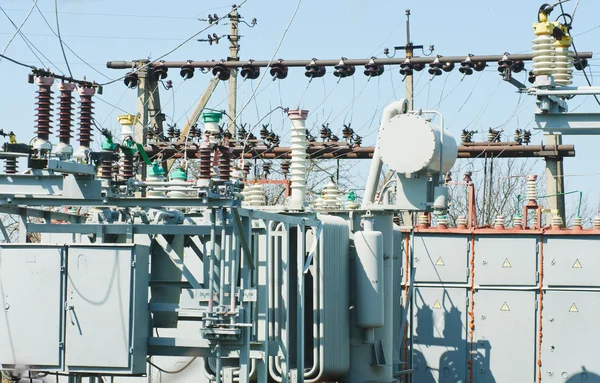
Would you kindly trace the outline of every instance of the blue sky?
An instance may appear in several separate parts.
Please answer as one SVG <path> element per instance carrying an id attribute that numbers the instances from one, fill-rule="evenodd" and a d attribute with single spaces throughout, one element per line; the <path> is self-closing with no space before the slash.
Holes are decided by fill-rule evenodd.
<path id="1" fill-rule="evenodd" d="M 435 44 L 435 52 L 442 55 L 493 54 L 530 52 L 533 35 L 532 25 L 541 2 L 443 1 L 329 1 L 303 0 L 295 18 L 276 57 L 286 59 L 383 57 L 382 49 L 405 43 L 404 12 L 409 7 L 412 12 L 412 39 L 415 44 Z M 67 55 L 75 76 L 101 82 L 122 76 L 125 72 L 105 68 L 106 61 L 158 57 L 207 25 L 196 18 L 206 17 L 208 12 L 222 15 L 230 9 L 231 1 L 196 2 L 180 0 L 162 1 L 58 0 L 61 32 L 68 46 L 107 78 L 91 69 L 67 50 Z M 397 67 L 387 67 L 383 76 L 368 81 L 359 67 L 356 76 L 338 81 L 330 72 L 322 79 L 315 79 L 309 85 L 302 68 L 291 69 L 287 79 L 277 83 L 265 78 L 259 89 L 261 95 L 249 104 L 240 117 L 241 122 L 254 123 L 275 106 L 300 107 L 310 110 L 308 127 L 328 122 L 334 132 L 340 133 L 343 122 L 351 122 L 354 129 L 365 138 L 364 144 L 373 144 L 380 115 L 378 111 L 391 101 L 402 97 L 404 89 Z M 430 81 L 425 70 L 415 76 L 416 108 L 437 108 L 444 114 L 447 126 L 458 140 L 463 127 L 484 131 L 489 127 L 502 127 L 510 138 L 516 128 L 533 128 L 534 98 L 517 95 L 514 87 L 501 81 L 494 66 L 464 79 L 457 70 Z M 296 5 L 296 0 L 265 1 L 248 0 L 239 11 L 248 21 L 256 16 L 259 24 L 254 28 L 241 27 L 241 59 L 267 59 L 271 57 Z M 35 87 L 27 83 L 27 70 L 2 59 L 0 69 L 4 75 L 0 96 L 1 129 L 15 131 L 20 141 L 28 141 L 33 135 Z M 594 159 L 597 137 L 564 137 L 564 143 L 576 144 L 577 158 L 565 160 L 566 174 L 593 174 L 567 178 L 567 188 L 583 190 L 590 202 L 597 203 L 600 196 L 600 175 Z M 193 79 L 184 82 L 173 69 L 169 77 L 174 83 L 174 91 L 162 91 L 163 111 L 181 127 L 185 124 L 186 112 L 193 106 L 209 80 L 208 76 L 197 73 Z M 36 9 L 21 30 L 53 64 L 42 58 L 44 64 L 57 72 L 67 72 L 58 42 Z M 579 51 L 600 51 L 597 43 L 600 33 L 596 3 L 591 0 L 581 0 L 574 21 L 575 43 Z M 228 51 L 227 41 L 211 46 L 193 39 L 165 59 L 172 60 L 201 60 L 226 58 Z M 127 89 L 121 81 L 104 88 L 103 99 L 131 113 L 135 113 L 136 91 Z M 20 37 L 16 37 L 5 53 L 9 56 L 35 66 L 42 65 L 29 50 Z M 2 0 L 1 5 L 18 26 L 34 2 L 26 0 Z M 96 119 L 108 127 L 117 129 L 116 116 L 124 112 L 101 102 L 96 102 Z M 600 112 L 600 106 L 591 98 L 578 97 L 569 102 L 572 110 L 582 104 L 576 111 Z M 0 12 L 0 49 L 4 48 L 15 29 Z M 256 83 L 239 81 L 238 106 L 246 105 Z M 288 124 L 278 112 L 270 120 L 275 131 L 284 137 L 282 146 L 286 144 Z M 51 25 L 55 27 L 54 0 L 39 0 L 38 4 Z M 225 86 L 220 84 L 209 105 L 214 108 L 225 108 Z M 210 29 L 211 33 L 226 34 L 229 26 L 219 25 Z M 575 85 L 584 85 L 585 81 L 580 71 L 575 73 Z M 590 61 L 594 79 L 598 71 L 598 58 Z M 543 134 L 535 134 L 532 143 L 541 143 Z M 571 12 L 576 1 L 565 3 L 566 11 Z M 354 108 L 347 108 L 354 98 Z"/>

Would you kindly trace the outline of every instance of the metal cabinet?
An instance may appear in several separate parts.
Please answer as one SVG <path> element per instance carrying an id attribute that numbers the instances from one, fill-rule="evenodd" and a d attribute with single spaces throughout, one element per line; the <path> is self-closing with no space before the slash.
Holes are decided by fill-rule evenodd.
<path id="1" fill-rule="evenodd" d="M 595 287 L 600 286 L 600 280 L 598 276 L 600 273 L 600 240 L 596 237 L 576 237 L 568 238 L 551 236 L 546 238 L 544 245 L 544 283 L 549 286 L 578 286 Z"/>
<path id="2" fill-rule="evenodd" d="M 14 245 L 0 247 L 0 291 L 2 310 L 0 317 L 0 364 L 8 369 L 12 365 L 34 365 L 50 369 L 60 368 L 62 360 L 63 330 L 62 332 L 64 275 L 61 270 L 65 254 L 64 246 Z"/>
<path id="3" fill-rule="evenodd" d="M 537 237 L 515 236 L 503 236 L 495 235 L 493 236 L 481 236 L 476 238 L 475 249 L 475 260 L 476 280 L 479 285 L 505 285 L 509 286 L 520 285 L 524 286 L 537 284 Z"/>
<path id="4" fill-rule="evenodd" d="M 415 281 L 420 282 L 455 283 L 463 283 L 467 282 L 468 268 L 468 242 L 466 236 L 436 235 L 418 234 L 414 240 L 414 266 L 416 269 L 416 276 Z"/>

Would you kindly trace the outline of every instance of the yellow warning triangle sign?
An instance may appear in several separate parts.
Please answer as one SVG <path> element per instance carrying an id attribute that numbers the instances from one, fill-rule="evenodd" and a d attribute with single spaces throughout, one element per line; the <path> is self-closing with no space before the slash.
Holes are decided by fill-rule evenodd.
<path id="1" fill-rule="evenodd" d="M 501 307 L 500 311 L 510 311 L 510 309 L 506 302 L 504 302 L 504 303 Z"/>
<path id="2" fill-rule="evenodd" d="M 436 300 L 436 301 L 433 306 L 434 309 L 441 309 L 442 307 L 439 301 L 440 300 Z"/>
<path id="3" fill-rule="evenodd" d="M 569 311 L 570 312 L 578 312 L 578 309 L 576 305 L 574 304 L 576 303 L 573 303 L 570 308 Z"/>
<path id="4" fill-rule="evenodd" d="M 445 265 L 444 262 L 441 257 L 436 261 L 435 265 L 438 266 L 443 266 Z"/>
<path id="5" fill-rule="evenodd" d="M 502 265 L 503 268 L 511 268 L 512 266 L 508 259 L 506 258 Z"/>
<path id="6" fill-rule="evenodd" d="M 579 260 L 577 258 L 572 267 L 573 268 L 582 268 L 582 266 Z"/>

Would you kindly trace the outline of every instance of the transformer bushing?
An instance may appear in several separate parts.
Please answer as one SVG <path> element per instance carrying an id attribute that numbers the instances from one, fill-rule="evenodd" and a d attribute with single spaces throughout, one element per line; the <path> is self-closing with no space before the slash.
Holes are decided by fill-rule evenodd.
<path id="1" fill-rule="evenodd" d="M 304 209 L 306 194 L 306 150 L 307 146 L 305 120 L 308 114 L 307 110 L 289 110 L 287 113 L 292 123 L 291 134 L 291 169 L 290 173 L 291 177 L 291 195 L 288 207 L 293 210 L 300 210 Z"/>
<path id="2" fill-rule="evenodd" d="M 73 153 L 73 149 L 70 142 L 72 135 L 72 118 L 73 100 L 72 93 L 75 88 L 75 84 L 62 82 L 57 84 L 57 87 L 60 92 L 59 101 L 58 128 L 59 143 L 54 152 L 62 159 L 68 159 Z"/>
<path id="3" fill-rule="evenodd" d="M 17 172 L 17 160 L 15 157 L 5 158 L 5 174 L 16 174 Z"/>
<path id="4" fill-rule="evenodd" d="M 51 87 L 54 82 L 54 77 L 42 77 L 38 76 L 36 79 L 36 84 L 40 87 L 37 91 L 36 114 L 36 129 L 37 138 L 33 146 L 34 149 L 48 152 L 52 150 L 52 146 L 49 140 L 51 130 L 52 106 L 52 100 L 53 100 Z"/>
<path id="5" fill-rule="evenodd" d="M 203 180 L 203 182 L 208 182 L 211 178 L 211 158 L 212 150 L 210 144 L 206 141 L 200 145 L 199 152 L 199 180 Z"/>
<path id="6" fill-rule="evenodd" d="M 80 114 L 79 137 L 78 139 L 80 146 L 75 156 L 79 158 L 85 158 L 90 149 L 92 138 L 93 101 L 92 102 L 92 97 L 95 93 L 95 88 L 91 87 L 79 86 L 78 91 L 80 98 Z"/>
<path id="7" fill-rule="evenodd" d="M 230 180 L 231 176 L 231 158 L 230 151 L 229 147 L 220 147 L 220 156 L 218 161 L 219 169 L 219 182 L 226 182 Z"/>

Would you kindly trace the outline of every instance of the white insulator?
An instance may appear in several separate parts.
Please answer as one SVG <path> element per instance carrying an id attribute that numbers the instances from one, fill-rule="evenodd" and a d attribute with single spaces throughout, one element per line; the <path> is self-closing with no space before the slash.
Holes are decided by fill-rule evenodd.
<path id="1" fill-rule="evenodd" d="M 265 199 L 265 195 L 262 184 L 254 184 L 252 185 L 247 185 L 244 189 L 241 194 L 244 196 L 244 200 L 243 204 L 246 206 L 258 207 L 259 206 L 264 206 L 266 202 Z"/>
<path id="2" fill-rule="evenodd" d="M 555 228 L 561 228 L 563 224 L 563 222 L 562 218 L 558 215 L 554 215 L 552 219 L 552 227 Z"/>
<path id="3" fill-rule="evenodd" d="M 291 190 L 291 195 L 288 207 L 293 210 L 301 210 L 305 207 L 306 191 L 306 168 L 307 164 L 306 153 L 307 143 L 305 121 L 308 111 L 302 110 L 291 110 L 287 112 L 292 122 L 291 133 L 291 161 L 290 168 Z"/>
<path id="4" fill-rule="evenodd" d="M 523 225 L 523 218 L 521 216 L 517 216 L 515 217 L 514 218 L 514 227 L 522 227 Z"/>
<path id="5" fill-rule="evenodd" d="M 459 216 L 457 219 L 457 226 L 466 226 L 467 224 L 467 220 L 465 216 Z"/>
<path id="6" fill-rule="evenodd" d="M 204 125 L 204 134 L 209 136 L 209 142 L 213 144 L 215 144 L 219 142 L 219 138 L 221 133 L 217 122 L 205 122 Z"/>
<path id="7" fill-rule="evenodd" d="M 424 214 L 420 214 L 418 217 L 418 225 L 421 226 L 427 226 L 429 223 L 428 216 Z"/>
<path id="8" fill-rule="evenodd" d="M 528 201 L 532 201 L 536 202 L 537 200 L 537 184 L 536 182 L 537 176 L 533 175 L 534 176 L 528 176 L 527 178 L 526 191 L 526 196 Z"/>
<path id="9" fill-rule="evenodd" d="M 443 215 L 438 217 L 438 227 L 447 227 L 448 225 L 448 220 L 447 216 Z"/>
<path id="10" fill-rule="evenodd" d="M 331 182 L 323 188 L 322 194 L 322 198 L 326 209 L 337 209 L 341 208 L 341 203 L 340 194 L 341 194 L 339 190 L 333 181 L 329 181 Z"/>
<path id="11" fill-rule="evenodd" d="M 163 175 L 155 175 L 153 176 L 147 176 L 146 180 L 149 182 L 164 182 L 168 179 Z M 164 191 L 156 191 L 151 188 L 151 189 L 147 191 L 147 197 L 165 197 L 166 195 Z"/>
<path id="12" fill-rule="evenodd" d="M 554 68 L 556 67 L 555 58 L 556 53 L 555 46 L 555 41 L 554 37 L 547 35 L 543 35 L 536 37 L 533 41 L 533 73 L 536 75 L 550 75 L 554 74 Z"/>
<path id="13" fill-rule="evenodd" d="M 315 200 L 313 205 L 315 210 L 324 210 L 325 206 L 324 199 L 320 196 Z"/>
<path id="14" fill-rule="evenodd" d="M 498 215 L 495 220 L 495 227 L 498 228 L 504 228 L 505 222 L 505 220 L 503 216 L 502 215 Z"/>
<path id="15" fill-rule="evenodd" d="M 600 216 L 596 216 L 593 220 L 593 228 L 596 230 L 600 230 Z"/>
<path id="16" fill-rule="evenodd" d="M 573 73 L 573 60 L 570 56 L 570 51 L 568 47 L 555 47 L 556 55 L 555 57 L 556 61 L 556 66 L 554 74 L 553 72 L 554 81 L 557 86 L 567 86 L 572 84 Z"/>
<path id="17" fill-rule="evenodd" d="M 578 228 L 582 228 L 583 224 L 583 222 L 582 217 L 575 217 L 573 220 L 573 226 Z"/>

